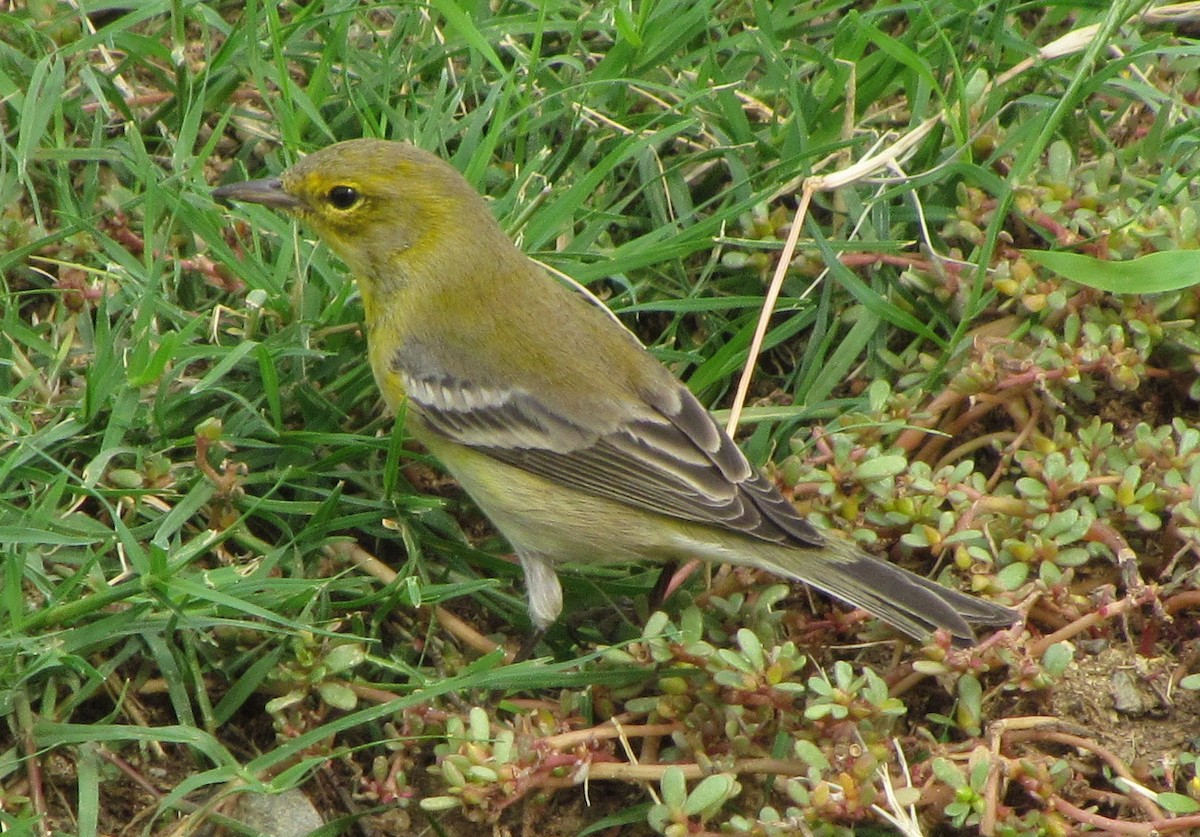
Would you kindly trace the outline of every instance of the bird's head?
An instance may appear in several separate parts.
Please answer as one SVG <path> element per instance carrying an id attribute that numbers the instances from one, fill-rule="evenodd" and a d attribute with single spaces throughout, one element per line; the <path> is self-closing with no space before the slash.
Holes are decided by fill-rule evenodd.
<path id="1" fill-rule="evenodd" d="M 213 191 L 217 199 L 256 203 L 288 212 L 303 221 L 363 279 L 403 272 L 404 262 L 432 250 L 447 251 L 455 246 L 455 237 L 469 237 L 499 229 L 484 201 L 457 170 L 439 158 L 408 143 L 368 139 L 341 142 L 312 153 L 276 177 L 228 184 Z"/>

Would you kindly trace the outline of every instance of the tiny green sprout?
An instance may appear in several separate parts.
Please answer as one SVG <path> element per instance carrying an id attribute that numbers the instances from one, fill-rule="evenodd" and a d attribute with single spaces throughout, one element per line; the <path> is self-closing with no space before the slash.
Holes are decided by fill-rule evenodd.
<path id="1" fill-rule="evenodd" d="M 867 408 L 870 413 L 881 413 L 886 409 L 888 401 L 892 395 L 892 391 L 890 386 L 886 380 L 882 378 L 877 378 L 869 384 L 867 391 Z"/>
<path id="2" fill-rule="evenodd" d="M 461 802 L 457 797 L 442 795 L 427 797 L 421 799 L 418 804 L 421 809 L 427 812 L 434 813 L 443 812 L 455 809 L 461 806 Z"/>
<path id="3" fill-rule="evenodd" d="M 690 817 L 698 817 L 703 821 L 707 821 L 717 813 L 725 803 L 739 794 L 742 788 L 731 773 L 721 773 L 705 777 L 688 796 L 683 809 L 685 814 Z"/>
<path id="4" fill-rule="evenodd" d="M 984 793 L 989 766 L 985 750 L 982 757 L 978 758 L 973 754 L 969 776 L 956 765 L 943 757 L 935 759 L 932 766 L 935 776 L 953 789 L 955 793 L 954 801 L 947 805 L 944 812 L 956 827 L 977 823 L 986 803 Z"/>
<path id="5" fill-rule="evenodd" d="M 1160 792 L 1155 797 L 1155 801 L 1167 811 L 1175 815 L 1188 815 L 1200 812 L 1200 801 L 1185 795 L 1173 792 Z"/>
<path id="6" fill-rule="evenodd" d="M 445 757 L 440 764 L 441 773 L 447 784 L 452 788 L 460 788 L 467 784 L 467 779 L 462 768 L 453 757 Z"/>
<path id="7" fill-rule="evenodd" d="M 142 488 L 144 483 L 142 473 L 134 469 L 120 468 L 114 468 L 107 473 L 107 481 L 114 487 L 120 489 L 135 489 Z"/>
<path id="8" fill-rule="evenodd" d="M 325 657 L 324 663 L 326 670 L 329 674 L 342 674 L 358 666 L 366 660 L 367 654 L 364 646 L 360 643 L 347 643 L 334 647 Z"/>
<path id="9" fill-rule="evenodd" d="M 671 766 L 666 769 L 660 781 L 660 792 L 661 802 L 651 807 L 647 817 L 648 822 L 655 832 L 673 837 L 694 833 L 691 825 L 694 820 L 701 826 L 717 814 L 726 803 L 740 793 L 741 787 L 732 774 L 722 773 L 706 776 L 689 794 L 683 772 L 679 767 Z"/>
<path id="10" fill-rule="evenodd" d="M 515 747 L 515 732 L 505 727 L 498 730 L 487 710 L 477 706 L 470 709 L 465 717 L 453 716 L 447 719 L 445 725 L 445 740 L 433 747 L 439 760 L 428 770 L 440 778 L 462 807 L 476 813 L 517 792 L 513 779 L 515 767 L 513 763 L 521 757 Z"/>
<path id="11" fill-rule="evenodd" d="M 317 685 L 318 693 L 323 701 L 330 706 L 343 711 L 353 710 L 357 705 L 357 696 L 353 690 L 343 684 L 324 682 Z"/>
<path id="12" fill-rule="evenodd" d="M 907 465 L 907 459 L 901 455 L 878 455 L 863 460 L 854 473 L 856 478 L 863 483 L 868 483 L 881 480 L 891 479 L 904 472 Z"/>
<path id="13" fill-rule="evenodd" d="M 465 743 L 465 726 L 461 718 L 456 715 L 449 718 L 446 723 L 446 737 L 448 745 L 455 748 Z"/>
<path id="14" fill-rule="evenodd" d="M 794 744 L 794 752 L 796 757 L 820 772 L 830 769 L 830 763 L 819 747 L 811 741 L 803 739 L 797 739 Z"/>
<path id="15" fill-rule="evenodd" d="M 686 645 L 690 645 L 701 642 L 704 637 L 704 626 L 703 615 L 700 609 L 694 606 L 689 606 L 680 613 L 679 623 L 682 642 Z"/>
<path id="16" fill-rule="evenodd" d="M 488 741 L 491 737 L 491 724 L 490 719 L 486 711 L 481 707 L 476 706 L 471 709 L 469 713 L 469 730 L 470 738 L 476 742 L 481 742 Z"/>
<path id="17" fill-rule="evenodd" d="M 220 419 L 215 417 L 210 417 L 203 420 L 195 427 L 194 432 L 197 438 L 203 439 L 209 442 L 214 442 L 219 440 L 223 432 L 223 425 Z"/>
<path id="18" fill-rule="evenodd" d="M 300 703 L 304 700 L 305 694 L 302 690 L 291 690 L 285 694 L 270 700 L 266 703 L 265 708 L 268 714 L 274 716 L 280 714 L 285 710 Z"/>
<path id="19" fill-rule="evenodd" d="M 1069 642 L 1063 642 L 1053 643 L 1043 654 L 1042 667 L 1047 674 L 1053 677 L 1059 677 L 1067 670 L 1074 658 L 1074 646 Z"/>
<path id="20" fill-rule="evenodd" d="M 738 644 L 742 650 L 742 654 L 753 671 L 760 671 L 765 667 L 766 659 L 761 641 L 754 632 L 746 628 L 738 629 L 736 636 Z"/>
<path id="21" fill-rule="evenodd" d="M 410 575 L 404 578 L 398 589 L 398 594 L 401 601 L 414 608 L 419 607 L 422 602 L 422 588 L 421 581 L 416 575 Z"/>
<path id="22" fill-rule="evenodd" d="M 489 767 L 482 765 L 473 765 L 468 768 L 467 775 L 472 781 L 488 784 L 498 782 L 500 778 L 498 772 Z"/>
<path id="23" fill-rule="evenodd" d="M 860 675 L 855 675 L 852 667 L 844 661 L 838 661 L 834 666 L 833 682 L 822 676 L 809 677 L 807 686 L 813 696 L 805 711 L 805 717 L 812 721 L 828 718 L 840 720 L 853 716 L 857 719 L 878 718 L 885 719 L 904 714 L 905 710 L 903 702 L 889 695 L 886 683 L 872 670 L 864 669 Z"/>
<path id="24" fill-rule="evenodd" d="M 955 710 L 955 717 L 960 728 L 968 735 L 974 737 L 981 734 L 981 725 L 983 716 L 982 703 L 982 687 L 978 679 L 974 675 L 965 674 L 959 678 L 957 685 L 958 699 Z"/>
<path id="25" fill-rule="evenodd" d="M 996 581 L 1000 589 L 1009 591 L 1019 589 L 1028 579 L 1030 567 L 1028 563 L 1012 563 L 1002 568 L 997 574 Z"/>
<path id="26" fill-rule="evenodd" d="M 670 625 L 670 618 L 667 613 L 660 611 L 656 611 L 647 619 L 642 632 L 642 640 L 648 640 L 657 639 L 664 635 Z"/>
<path id="27" fill-rule="evenodd" d="M 616 666 L 632 666 L 638 664 L 639 660 L 625 649 L 613 646 L 604 647 L 600 652 L 601 660 Z"/>
<path id="28" fill-rule="evenodd" d="M 663 803 L 673 815 L 682 815 L 687 796 L 686 779 L 682 769 L 671 765 L 665 770 L 660 782 L 661 792 Z"/>

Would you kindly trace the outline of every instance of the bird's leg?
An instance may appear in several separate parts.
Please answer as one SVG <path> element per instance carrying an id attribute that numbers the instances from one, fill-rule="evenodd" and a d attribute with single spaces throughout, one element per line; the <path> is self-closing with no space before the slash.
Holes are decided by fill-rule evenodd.
<path id="1" fill-rule="evenodd" d="M 695 571 L 702 563 L 697 559 L 693 559 L 682 565 L 677 561 L 671 562 L 664 567 L 657 580 L 650 594 L 649 602 L 651 611 L 659 609 L 665 602 Z"/>
<path id="2" fill-rule="evenodd" d="M 557 619 L 562 609 L 562 590 L 551 560 L 547 556 L 518 550 L 518 556 L 524 572 L 527 590 L 528 610 L 534 628 L 523 644 L 515 661 L 527 659 L 532 655 L 548 627 Z"/>
<path id="3" fill-rule="evenodd" d="M 534 628 L 529 631 L 516 654 L 512 659 L 512 663 L 516 663 L 523 662 L 532 658 L 538 645 L 546 633 L 544 629 Z"/>
<path id="4" fill-rule="evenodd" d="M 668 564 L 664 565 L 654 585 L 649 594 L 648 601 L 650 612 L 658 610 L 665 602 L 668 596 L 668 591 L 672 578 L 679 568 L 679 562 L 674 561 Z"/>

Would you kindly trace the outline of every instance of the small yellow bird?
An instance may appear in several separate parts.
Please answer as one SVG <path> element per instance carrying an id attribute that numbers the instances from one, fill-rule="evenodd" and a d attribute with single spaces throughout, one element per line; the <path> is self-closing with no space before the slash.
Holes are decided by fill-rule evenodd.
<path id="1" fill-rule="evenodd" d="M 408 430 L 440 460 L 513 546 L 525 573 L 531 622 L 541 632 L 559 616 L 563 600 L 555 568 L 558 563 L 705 560 L 764 569 L 811 585 L 871 613 L 919 640 L 941 627 L 958 644 L 973 643 L 973 626 L 1009 626 L 1019 617 L 1015 611 L 940 585 L 866 554 L 845 540 L 819 533 L 747 459 L 694 396 L 603 309 L 554 279 L 513 245 L 494 219 L 486 202 L 451 165 L 408 143 L 363 139 L 339 143 L 311 154 L 278 177 L 221 186 L 213 197 L 256 203 L 286 211 L 308 225 L 348 264 L 362 293 L 371 366 L 386 400 L 394 410 L 406 402 Z"/>

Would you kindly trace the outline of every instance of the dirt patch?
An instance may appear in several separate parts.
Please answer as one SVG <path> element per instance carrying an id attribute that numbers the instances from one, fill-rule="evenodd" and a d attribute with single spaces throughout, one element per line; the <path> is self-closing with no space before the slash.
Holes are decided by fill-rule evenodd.
<path id="1" fill-rule="evenodd" d="M 1084 643 L 1073 664 L 1053 688 L 1051 698 L 1052 714 L 1070 724 L 1078 725 L 1093 740 L 1114 753 L 1127 765 L 1141 765 L 1151 769 L 1170 765 L 1180 750 L 1194 748 L 1200 734 L 1200 693 L 1173 687 L 1172 680 L 1180 670 L 1179 662 L 1170 656 L 1151 658 L 1140 656 L 1131 646 L 1110 645 L 1095 653 L 1087 653 Z"/>

